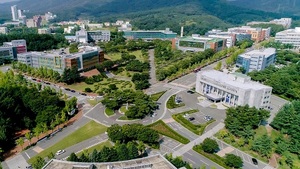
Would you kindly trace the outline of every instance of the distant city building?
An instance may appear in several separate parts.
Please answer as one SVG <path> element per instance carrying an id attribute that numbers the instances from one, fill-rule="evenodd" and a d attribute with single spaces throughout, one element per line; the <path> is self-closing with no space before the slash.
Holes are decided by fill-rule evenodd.
<path id="1" fill-rule="evenodd" d="M 237 73 L 229 74 L 222 72 L 214 70 L 207 71 L 201 71 L 197 73 L 196 87 L 196 91 L 201 94 L 205 96 L 209 100 L 216 102 L 222 102 L 227 105 L 232 106 L 241 106 L 248 105 L 251 107 L 266 109 L 270 106 L 270 101 L 272 90 L 272 88 L 259 83 L 251 81 L 251 78 L 243 74 Z"/>
<path id="2" fill-rule="evenodd" d="M 41 28 L 42 18 L 41 16 L 35 16 L 31 19 L 27 19 L 26 26 L 30 28 L 35 27 L 39 28 L 40 26 Z"/>
<path id="3" fill-rule="evenodd" d="M 268 22 L 262 22 L 258 21 L 248 22 L 247 25 L 251 25 L 262 24 L 274 24 L 281 25 L 285 28 L 287 29 L 291 27 L 292 22 L 292 18 L 283 18 L 279 19 L 275 19 Z"/>
<path id="4" fill-rule="evenodd" d="M 3 60 L 7 59 L 10 60 L 16 60 L 17 58 L 17 52 L 16 47 L 11 47 L 13 46 L 7 47 L 1 46 L 0 49 L 0 62 L 2 65 Z"/>
<path id="5" fill-rule="evenodd" d="M 266 39 L 269 39 L 271 30 L 271 28 L 253 28 L 249 26 L 241 26 L 243 27 L 238 27 L 230 28 L 229 27 L 228 32 L 235 33 L 242 33 L 251 34 L 251 39 L 256 42 L 260 42 Z"/>
<path id="6" fill-rule="evenodd" d="M 71 34 L 72 32 L 75 28 L 75 26 L 69 26 L 65 28 L 64 29 L 64 33 L 67 34 Z"/>
<path id="7" fill-rule="evenodd" d="M 177 37 L 177 33 L 172 32 L 169 28 L 164 29 L 166 30 L 147 30 L 129 31 L 124 31 L 124 37 L 127 39 L 140 39 L 149 40 L 158 39 L 171 40 Z"/>
<path id="8" fill-rule="evenodd" d="M 45 13 L 44 17 L 45 15 L 45 20 L 47 20 L 47 21 L 55 19 L 57 16 L 57 15 L 52 14 L 54 13 L 49 12 Z"/>
<path id="9" fill-rule="evenodd" d="M 247 40 L 252 40 L 252 35 L 247 33 L 235 33 L 236 41 L 237 42 Z"/>
<path id="10" fill-rule="evenodd" d="M 104 26 L 107 27 L 111 26 L 111 23 L 109 22 L 104 22 Z"/>
<path id="11" fill-rule="evenodd" d="M 115 24 L 116 26 L 120 26 L 125 23 L 124 22 L 123 20 L 117 20 Z"/>
<path id="12" fill-rule="evenodd" d="M 18 10 L 17 5 L 13 5 L 14 6 L 11 6 L 12 20 L 13 21 L 18 21 Z"/>
<path id="13" fill-rule="evenodd" d="M 93 68 L 98 64 L 102 63 L 104 60 L 104 54 L 102 50 L 98 47 L 95 47 L 86 46 L 79 48 L 79 53 L 67 54 L 63 51 L 40 52 L 30 52 L 19 54 L 17 56 L 17 60 L 20 62 L 36 68 L 42 67 L 46 67 L 50 69 L 52 69 L 59 72 L 59 73 L 63 73 L 64 69 L 67 68 L 77 67 L 78 71 L 85 70 L 87 70 Z"/>
<path id="14" fill-rule="evenodd" d="M 85 31 L 84 29 L 80 29 L 82 30 L 76 32 L 76 42 L 83 43 L 93 42 L 104 41 L 110 41 L 110 32 L 109 30 L 105 30 L 89 31 Z"/>
<path id="15" fill-rule="evenodd" d="M 18 54 L 27 52 L 27 49 L 26 40 L 20 39 L 22 40 L 13 40 L 10 42 L 5 42 L 3 43 L 3 47 L 15 47 Z"/>
<path id="16" fill-rule="evenodd" d="M 126 23 L 122 24 L 119 28 L 118 26 L 118 30 L 119 32 L 124 31 L 132 31 L 132 25 L 129 23 Z"/>
<path id="17" fill-rule="evenodd" d="M 101 23 L 88 23 L 87 26 L 90 30 L 96 29 L 100 29 L 103 28 L 103 24 Z"/>
<path id="18" fill-rule="evenodd" d="M 154 155 L 146 157 L 129 160 L 125 161 L 107 162 L 98 163 L 92 162 L 76 162 L 66 161 L 54 159 L 50 160 L 42 169 L 176 169 L 176 167 L 171 163 L 163 156 L 159 154 L 160 155 Z"/>
<path id="19" fill-rule="evenodd" d="M 300 27 L 296 27 L 295 29 L 290 29 L 286 30 L 276 33 L 275 40 L 276 41 L 280 42 L 284 44 L 290 44 L 294 46 L 294 48 L 300 48 Z"/>
<path id="20" fill-rule="evenodd" d="M 49 28 L 39 28 L 38 30 L 38 34 L 51 34 L 51 29 Z"/>
<path id="21" fill-rule="evenodd" d="M 7 27 L 0 27 L 0 34 L 7 34 L 8 32 L 8 31 Z"/>
<path id="22" fill-rule="evenodd" d="M 185 37 L 179 38 L 172 40 L 172 44 L 173 48 L 177 48 L 178 49 L 186 52 L 187 51 L 196 52 L 203 51 L 207 49 L 212 49 L 215 51 L 219 51 L 226 48 L 226 39 L 218 38 L 204 37 L 197 34 L 195 34 L 190 37 Z"/>
<path id="23" fill-rule="evenodd" d="M 276 49 L 274 48 L 265 48 L 267 49 L 254 50 L 241 54 L 238 57 L 236 64 L 237 67 L 243 67 L 246 71 L 246 73 L 256 70 L 261 71 L 259 70 L 263 70 L 267 67 L 275 63 L 276 59 Z"/>

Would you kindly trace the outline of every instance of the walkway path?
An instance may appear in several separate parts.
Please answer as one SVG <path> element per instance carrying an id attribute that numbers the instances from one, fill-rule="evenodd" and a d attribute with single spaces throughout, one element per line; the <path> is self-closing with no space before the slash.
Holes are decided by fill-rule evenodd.
<path id="1" fill-rule="evenodd" d="M 152 85 L 156 83 L 157 83 L 156 74 L 156 70 L 155 63 L 154 58 L 155 60 L 154 55 L 154 49 L 151 49 L 148 51 L 149 53 L 150 69 L 150 84 Z"/>
<path id="2" fill-rule="evenodd" d="M 219 123 L 219 124 L 207 132 L 203 134 L 196 139 L 194 140 L 182 147 L 178 150 L 173 153 L 173 157 L 181 156 L 187 152 L 188 151 L 192 149 L 193 147 L 194 146 L 201 143 L 205 139 L 211 137 L 221 129 L 225 127 L 225 124 L 223 123 Z"/>

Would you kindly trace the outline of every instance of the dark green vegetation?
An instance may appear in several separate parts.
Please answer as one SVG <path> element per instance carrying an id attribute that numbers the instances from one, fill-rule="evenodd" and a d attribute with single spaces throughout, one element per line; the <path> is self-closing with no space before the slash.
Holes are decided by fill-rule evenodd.
<path id="1" fill-rule="evenodd" d="M 125 90 L 121 91 L 122 90 L 117 90 L 115 91 L 111 91 L 111 93 L 106 94 L 103 99 L 102 102 L 106 107 L 111 109 L 113 110 L 117 110 L 124 104 L 128 104 L 130 105 L 128 109 L 125 114 L 128 118 L 132 118 L 134 119 L 138 118 L 142 118 L 152 113 L 157 107 L 156 103 L 147 95 L 140 91 Z"/>
<path id="2" fill-rule="evenodd" d="M 182 136 L 175 131 L 166 124 L 161 120 L 158 121 L 149 125 L 148 127 L 149 127 L 155 130 L 159 133 L 166 136 L 171 138 L 181 143 L 186 144 L 190 142 L 188 139 Z"/>
<path id="3" fill-rule="evenodd" d="M 166 154 L 165 157 L 168 161 L 172 163 L 176 168 L 180 168 L 185 167 L 187 169 L 192 169 L 191 165 L 185 161 L 182 160 L 182 157 L 178 157 L 174 158 L 173 159 L 172 154 Z"/>
<path id="4" fill-rule="evenodd" d="M 235 168 L 239 168 L 243 166 L 243 162 L 241 158 L 242 157 L 237 156 L 233 154 L 226 154 L 225 159 L 225 164 L 230 167 Z"/>
<path id="5" fill-rule="evenodd" d="M 271 47 L 278 49 L 276 50 L 278 50 L 277 52 L 284 49 L 292 49 L 293 47 L 293 45 L 291 44 L 283 44 L 283 43 L 270 40 L 271 41 L 265 41 L 260 44 L 266 48 Z"/>
<path id="6" fill-rule="evenodd" d="M 300 134 L 300 128 L 299 124 L 300 120 L 300 101 L 294 101 L 290 104 L 286 104 L 278 113 L 271 124 L 271 126 L 275 129 L 279 131 L 283 134 L 287 134 L 289 136 L 285 138 L 281 136 L 277 141 L 278 143 L 277 147 L 276 152 L 281 154 L 288 150 L 289 151 L 296 154 L 300 155 L 300 137 L 299 132 Z"/>
<path id="7" fill-rule="evenodd" d="M 194 146 L 193 149 L 195 151 L 202 155 L 218 164 L 226 169 L 230 169 L 234 166 L 228 166 L 232 164 L 227 165 L 226 163 L 228 159 L 224 158 L 221 157 L 214 153 L 219 149 L 217 142 L 215 140 L 208 138 L 206 138 L 203 142 L 203 143 Z M 238 163 L 233 163 L 236 164 Z"/>
<path id="8" fill-rule="evenodd" d="M 69 161 L 80 162 L 107 162 L 122 161 L 134 159 L 142 156 L 144 152 L 144 147 L 142 147 L 135 142 L 129 142 L 127 143 L 116 143 L 113 147 L 109 147 L 105 146 L 99 151 L 98 152 L 95 148 L 92 153 L 82 153 L 82 154 L 78 156 L 74 153 L 71 153 L 67 160 Z"/>
<path id="9" fill-rule="evenodd" d="M 276 56 L 276 63 L 280 64 L 287 65 L 291 63 L 296 63 L 300 61 L 300 54 L 294 52 L 289 50 L 278 50 Z"/>
<path id="10" fill-rule="evenodd" d="M 185 104 L 181 102 L 177 104 L 175 101 L 176 95 L 172 95 L 167 102 L 167 107 L 168 109 L 172 109 L 185 106 Z"/>
<path id="11" fill-rule="evenodd" d="M 67 47 L 68 43 L 66 39 L 65 40 L 64 35 L 60 34 L 48 35 L 50 34 L 43 34 L 31 33 L 22 32 L 18 33 L 10 33 L 6 35 L 2 34 L 0 34 L 0 45 L 4 44 L 2 43 L 5 42 L 9 42 L 12 40 L 21 39 L 25 39 L 27 43 L 27 47 L 28 51 L 43 51 L 52 49 L 56 49 L 64 47 Z"/>
<path id="12" fill-rule="evenodd" d="M 269 116 L 270 112 L 266 110 L 259 110 L 253 107 L 249 107 L 248 105 L 244 106 L 238 106 L 235 108 L 230 108 L 226 110 L 226 113 L 225 126 L 230 132 L 236 136 L 246 138 L 244 139 L 249 139 L 253 138 L 254 134 L 253 130 L 258 128 L 262 121 L 267 119 Z"/>
<path id="13" fill-rule="evenodd" d="M 134 27 L 141 29 L 164 29 L 168 27 L 172 28 L 175 32 L 179 33 L 181 25 L 185 26 L 185 34 L 190 34 L 194 32 L 203 34 L 203 33 L 212 28 L 225 28 L 231 26 L 231 24 L 241 24 L 248 21 L 257 20 L 267 20 L 271 18 L 276 18 L 281 17 L 276 14 L 253 10 L 229 5 L 226 1 L 218 0 L 161 0 L 155 3 L 151 0 L 92 0 L 67 0 L 62 2 L 58 0 L 54 0 L 50 3 L 46 0 L 42 0 L 37 2 L 33 0 L 27 0 L 13 3 L 25 8 L 36 14 L 42 12 L 51 11 L 59 15 L 59 20 L 66 20 L 84 18 L 88 18 L 94 21 L 102 21 L 106 20 L 110 21 L 114 21 L 121 18 L 132 20 Z M 9 11 L 10 4 L 8 5 L 3 5 L 3 10 Z"/>
<path id="14" fill-rule="evenodd" d="M 202 134 L 207 126 L 215 121 L 216 120 L 211 120 L 207 122 L 204 124 L 194 124 L 182 116 L 186 114 L 191 114 L 199 111 L 197 110 L 190 110 L 188 111 L 176 114 L 174 114 L 172 115 L 173 119 L 189 130 L 198 135 L 202 135 Z"/>
<path id="15" fill-rule="evenodd" d="M 3 150 L 7 150 L 14 145 L 15 132 L 25 129 L 31 130 L 33 135 L 37 137 L 42 133 L 49 130 L 53 130 L 56 125 L 63 123 L 68 119 L 68 112 L 75 108 L 77 100 L 73 99 L 66 101 L 60 99 L 61 94 L 57 93 L 49 87 L 45 87 L 42 91 L 40 85 L 33 83 L 27 82 L 23 76 L 18 74 L 14 75 L 12 71 L 5 74 L 0 74 L 0 145 Z"/>
<path id="16" fill-rule="evenodd" d="M 251 78 L 253 80 L 261 82 L 272 87 L 273 89 L 273 93 L 278 95 L 289 100 L 300 99 L 300 92 L 299 88 L 300 76 L 300 64 L 293 64 L 295 63 L 282 67 L 284 68 L 276 68 L 273 66 L 271 66 L 262 71 L 255 71 L 251 72 L 248 74 Z M 285 55 L 282 60 L 288 60 L 289 55 Z M 299 57 L 299 55 L 293 54 L 293 56 L 295 56 Z M 298 58 L 294 58 L 291 60 L 295 60 Z"/>
<path id="17" fill-rule="evenodd" d="M 110 140 L 114 142 L 127 143 L 131 141 L 140 141 L 150 145 L 154 144 L 158 144 L 159 139 L 159 135 L 158 132 L 148 127 L 144 126 L 141 124 L 128 124 L 121 126 L 117 125 L 119 124 L 115 124 L 113 125 L 107 129 L 108 137 L 109 135 Z"/>

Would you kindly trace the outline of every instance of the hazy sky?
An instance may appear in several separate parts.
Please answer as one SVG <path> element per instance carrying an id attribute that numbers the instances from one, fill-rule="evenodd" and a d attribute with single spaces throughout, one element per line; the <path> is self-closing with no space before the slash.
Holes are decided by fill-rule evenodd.
<path id="1" fill-rule="evenodd" d="M 9 2 L 16 1 L 18 0 L 0 0 L 0 3 L 4 3 Z"/>

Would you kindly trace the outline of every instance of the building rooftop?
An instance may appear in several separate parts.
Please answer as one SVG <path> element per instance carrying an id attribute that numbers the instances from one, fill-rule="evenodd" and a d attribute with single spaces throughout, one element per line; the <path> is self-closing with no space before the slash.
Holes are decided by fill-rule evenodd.
<path id="1" fill-rule="evenodd" d="M 126 32 L 155 32 L 169 34 L 178 34 L 172 31 L 168 28 L 164 29 L 166 30 L 144 30 L 130 31 L 123 31 Z"/>
<path id="2" fill-rule="evenodd" d="M 200 74 L 203 80 L 203 78 L 206 80 L 214 81 L 215 83 L 224 84 L 227 86 L 231 86 L 232 88 L 249 89 L 256 90 L 268 88 L 272 88 L 271 87 L 261 84 L 257 82 L 251 81 L 251 78 L 245 75 L 238 73 L 229 74 L 222 72 L 214 70 L 210 70 L 206 71 L 201 71 L 197 74 Z"/>
<path id="3" fill-rule="evenodd" d="M 241 54 L 240 56 L 246 58 L 250 58 L 254 56 L 261 56 L 265 55 L 263 56 L 268 57 L 276 53 L 276 49 L 274 48 L 262 48 L 264 49 L 254 50 Z"/>
<path id="4" fill-rule="evenodd" d="M 84 168 L 88 169 L 93 167 L 96 169 L 176 169 L 176 167 L 174 166 L 161 155 L 159 154 L 160 155 L 156 155 L 132 160 L 115 162 L 97 163 L 88 163 L 72 162 L 53 159 L 46 164 L 43 168 L 44 169 L 73 169 L 78 168 L 82 169 Z"/>
<path id="5" fill-rule="evenodd" d="M 284 34 L 282 35 L 289 34 L 300 34 L 300 27 L 296 27 L 295 29 L 289 29 L 276 33 L 276 35 L 281 35 Z"/>
<path id="6" fill-rule="evenodd" d="M 182 37 L 178 39 L 182 41 L 198 42 L 206 42 L 210 41 L 211 42 L 216 42 L 224 40 L 221 38 L 208 37 L 198 36 L 185 36 L 187 37 Z"/>

